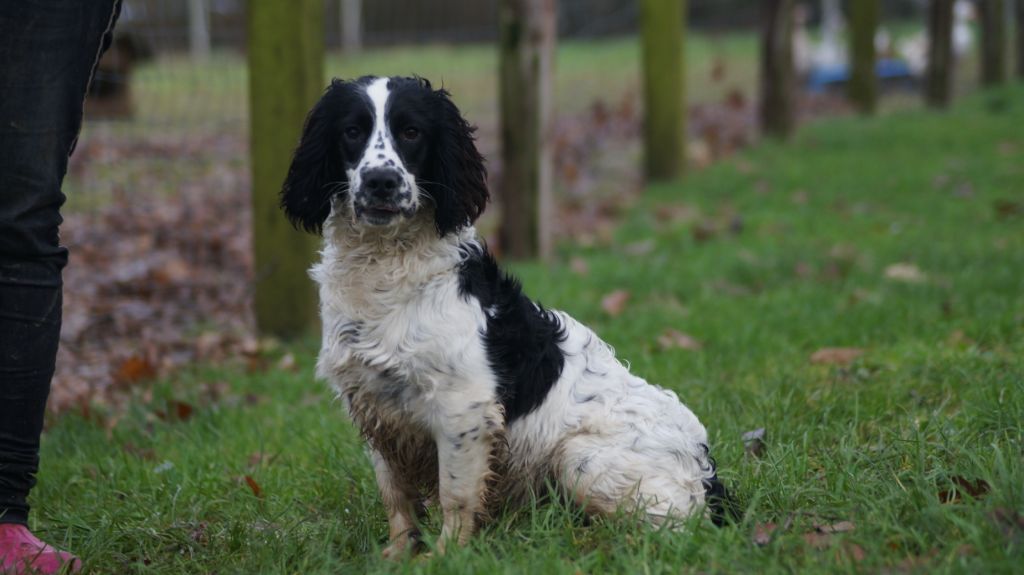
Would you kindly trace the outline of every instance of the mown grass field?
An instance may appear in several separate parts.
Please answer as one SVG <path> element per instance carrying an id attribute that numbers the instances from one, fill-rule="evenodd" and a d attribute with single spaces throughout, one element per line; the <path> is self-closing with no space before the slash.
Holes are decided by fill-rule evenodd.
<path id="1" fill-rule="evenodd" d="M 744 519 L 723 529 L 695 520 L 682 532 L 658 531 L 624 518 L 585 522 L 574 509 L 554 504 L 538 505 L 503 518 L 450 555 L 393 564 L 378 559 L 387 525 L 363 446 L 326 387 L 312 378 L 315 340 L 268 351 L 268 369 L 250 372 L 238 364 L 199 367 L 156 385 L 152 399 L 143 394 L 112 428 L 74 414 L 55 422 L 45 435 L 39 486 L 33 493 L 35 527 L 50 540 L 82 554 L 90 571 L 100 573 L 550 573 L 1019 572 L 1024 556 L 1024 136 L 1024 86 L 971 98 L 948 113 L 904 112 L 875 119 L 842 118 L 809 126 L 790 144 L 765 144 L 676 184 L 652 186 L 627 215 L 613 240 L 586 248 L 564 246 L 556 263 L 515 266 L 531 295 L 594 326 L 636 373 L 678 392 L 708 426 L 721 475 L 744 504 Z M 849 366 L 811 363 L 815 350 L 851 346 L 865 351 Z M 702 342 L 699 350 L 660 347 L 657 336 L 671 327 Z M 631 293 L 625 313 L 612 317 L 602 310 L 601 298 L 615 289 Z M 746 453 L 741 435 L 765 427 L 765 447 L 759 458 Z M 176 400 L 195 409 L 185 418 L 156 416 Z M 280 369 L 278 358 L 291 352 L 297 370 Z M 818 533 L 813 525 L 842 525 L 839 534 Z M 763 535 L 769 523 L 779 526 L 770 538 Z M 436 535 L 437 516 L 425 528 Z"/>

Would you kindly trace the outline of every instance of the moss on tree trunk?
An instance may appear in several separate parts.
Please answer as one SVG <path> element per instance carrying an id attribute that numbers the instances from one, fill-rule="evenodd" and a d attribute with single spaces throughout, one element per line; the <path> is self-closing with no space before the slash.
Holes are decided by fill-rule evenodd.
<path id="1" fill-rule="evenodd" d="M 925 99 L 927 104 L 932 107 L 941 108 L 947 107 L 951 100 L 953 64 L 952 36 L 953 22 L 953 8 L 955 0 L 931 0 L 929 8 L 928 21 L 928 58 L 925 82 Z"/>
<path id="2" fill-rule="evenodd" d="M 795 76 L 792 43 L 793 9 L 793 0 L 765 0 L 763 7 L 763 24 L 760 60 L 760 80 L 761 92 L 759 113 L 761 129 L 767 135 L 779 138 L 789 138 L 795 126 Z"/>
<path id="3" fill-rule="evenodd" d="M 314 258 L 317 244 L 316 238 L 293 229 L 278 207 L 280 190 L 301 132 L 305 116 L 323 90 L 323 0 L 251 0 L 248 4 L 250 135 L 252 169 L 253 235 L 255 285 L 255 315 L 258 328 L 262 333 L 285 337 L 299 335 L 315 326 L 318 306 L 315 290 L 307 272 Z"/>
<path id="4" fill-rule="evenodd" d="M 1006 58 L 1007 30 L 1005 8 L 1003 0 L 981 0 L 980 4 L 981 28 L 981 74 L 982 84 L 986 86 L 992 86 L 1005 83 L 1007 79 L 1007 62 Z"/>
<path id="5" fill-rule="evenodd" d="M 860 112 L 868 114 L 873 113 L 877 107 L 878 93 L 878 82 L 875 68 L 876 60 L 875 37 L 880 19 L 880 0 L 855 0 L 849 4 L 850 16 L 850 79 L 848 85 L 848 96 L 851 102 Z"/>
<path id="6" fill-rule="evenodd" d="M 499 88 L 502 156 L 500 245 L 503 253 L 512 258 L 521 259 L 549 256 L 551 251 L 552 186 L 551 129 L 554 48 L 556 31 L 555 0 L 502 0 L 499 9 Z"/>
<path id="7" fill-rule="evenodd" d="M 684 79 L 684 48 L 686 0 L 641 0 L 641 15 L 644 103 L 644 144 L 645 172 L 648 179 L 653 181 L 670 179 L 678 176 L 684 171 L 686 135 L 685 116 L 686 103 Z"/>

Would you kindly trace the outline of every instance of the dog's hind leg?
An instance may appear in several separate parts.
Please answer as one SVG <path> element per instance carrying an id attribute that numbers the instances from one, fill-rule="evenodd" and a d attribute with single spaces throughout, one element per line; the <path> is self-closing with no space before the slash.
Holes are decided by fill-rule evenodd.
<path id="1" fill-rule="evenodd" d="M 415 521 L 416 514 L 414 503 L 416 493 L 396 476 L 394 471 L 378 450 L 371 450 L 371 457 L 383 503 L 388 515 L 390 544 L 383 550 L 382 555 L 385 559 L 397 559 L 413 549 L 419 541 L 420 533 Z"/>
<path id="2" fill-rule="evenodd" d="M 656 524 L 684 518 L 704 504 L 704 489 L 699 476 L 668 457 L 617 446 L 609 446 L 582 435 L 564 444 L 557 469 L 559 483 L 572 500 L 584 508 L 588 513 L 610 515 L 620 511 L 642 511 L 649 522 Z"/>

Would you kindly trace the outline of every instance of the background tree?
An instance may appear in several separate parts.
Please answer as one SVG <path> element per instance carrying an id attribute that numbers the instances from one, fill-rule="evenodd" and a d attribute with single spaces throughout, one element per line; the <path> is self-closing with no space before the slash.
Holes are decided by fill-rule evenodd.
<path id="1" fill-rule="evenodd" d="M 981 21 L 981 68 L 982 84 L 986 86 L 992 86 L 1005 83 L 1007 79 L 1006 50 L 1007 33 L 1005 7 L 1003 0 L 981 0 L 979 4 Z"/>
<path id="2" fill-rule="evenodd" d="M 323 0 L 293 0 L 287 3 L 276 0 L 250 0 L 247 12 L 252 173 L 253 231 L 256 323 L 261 332 L 281 336 L 299 335 L 315 325 L 317 310 L 317 296 L 307 272 L 314 258 L 317 242 L 313 236 L 294 230 L 279 209 L 279 194 L 307 113 L 324 89 L 323 57 L 324 51 Z"/>
<path id="3" fill-rule="evenodd" d="M 953 9 L 955 0 L 931 0 L 929 5 L 928 22 L 928 55 L 925 85 L 925 99 L 928 105 L 939 108 L 948 106 L 951 99 L 953 63 L 952 33 L 953 27 Z"/>
<path id="4" fill-rule="evenodd" d="M 876 59 L 875 39 L 880 17 L 880 0 L 855 0 L 849 3 L 850 21 L 849 31 L 850 35 L 850 77 L 848 85 L 848 98 L 860 112 L 869 114 L 875 111 L 878 98 L 878 82 L 876 72 Z"/>
<path id="5" fill-rule="evenodd" d="M 792 30 L 794 21 L 793 8 L 793 0 L 765 0 L 763 4 L 763 15 L 762 44 L 760 58 L 760 80 L 761 92 L 759 116 L 763 133 L 776 137 L 785 138 L 790 136 L 795 126 L 795 77 L 793 53 Z"/>
<path id="6" fill-rule="evenodd" d="M 1016 0 L 1016 64 L 1017 74 L 1020 79 L 1024 79 L 1024 0 Z"/>
<path id="7" fill-rule="evenodd" d="M 554 53 L 557 29 L 556 0 L 501 0 L 499 14 L 499 98 L 502 160 L 500 241 L 503 252 L 511 258 L 549 257 L 552 247 L 550 230 L 553 205 L 551 134 Z"/>
<path id="8" fill-rule="evenodd" d="M 646 177 L 652 181 L 671 179 L 680 175 L 685 170 L 686 120 L 684 61 L 683 52 L 684 48 L 686 0 L 642 0 L 640 7 L 642 43 L 642 64 L 644 99 L 644 152 Z"/>

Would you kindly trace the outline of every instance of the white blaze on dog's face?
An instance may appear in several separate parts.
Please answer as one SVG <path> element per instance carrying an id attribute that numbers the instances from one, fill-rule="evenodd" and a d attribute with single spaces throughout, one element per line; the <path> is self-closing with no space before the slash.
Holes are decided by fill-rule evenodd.
<path id="1" fill-rule="evenodd" d="M 415 161 L 423 155 L 425 144 L 424 130 L 428 119 L 400 101 L 391 102 L 390 79 L 377 78 L 364 88 L 373 112 L 372 130 L 368 134 L 363 125 L 356 121 L 343 128 L 347 144 L 355 148 L 363 146 L 362 154 L 355 166 L 346 169 L 349 186 L 349 207 L 356 222 L 365 222 L 371 225 L 385 225 L 395 222 L 399 216 L 412 217 L 419 207 L 420 195 L 415 178 L 403 162 L 403 155 Z"/>
<path id="2" fill-rule="evenodd" d="M 483 161 L 474 144 L 471 126 L 464 120 L 444 90 L 434 90 L 426 80 L 415 78 L 388 78 L 366 77 L 353 81 L 334 80 L 310 114 L 282 191 L 282 206 L 293 223 L 312 232 L 320 232 L 326 219 L 333 213 L 359 227 L 399 226 L 426 208 L 432 210 L 437 231 L 441 236 L 471 223 L 479 216 L 488 198 Z"/>

